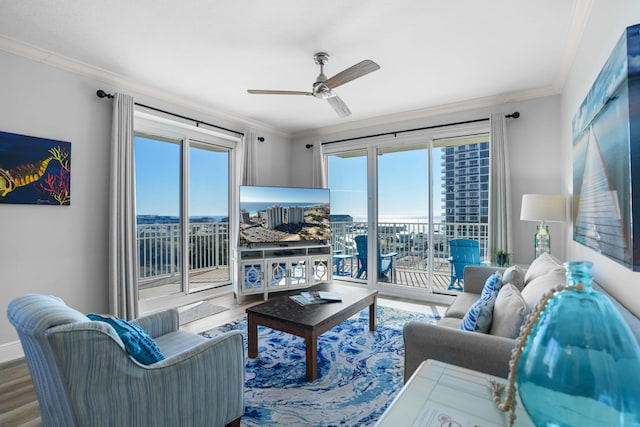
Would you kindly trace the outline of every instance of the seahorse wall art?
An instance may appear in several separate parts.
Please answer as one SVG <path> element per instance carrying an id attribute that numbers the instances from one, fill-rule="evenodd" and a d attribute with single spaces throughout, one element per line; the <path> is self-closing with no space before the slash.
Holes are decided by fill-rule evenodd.
<path id="1" fill-rule="evenodd" d="M 67 142 L 22 135 L 5 132 L 0 132 L 0 203 L 25 204 L 70 205 L 71 200 L 70 187 L 71 157 L 71 144 Z"/>

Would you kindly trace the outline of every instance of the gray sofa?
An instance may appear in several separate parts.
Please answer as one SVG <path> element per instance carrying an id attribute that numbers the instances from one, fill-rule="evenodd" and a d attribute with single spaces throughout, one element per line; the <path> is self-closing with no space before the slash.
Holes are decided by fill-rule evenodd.
<path id="1" fill-rule="evenodd" d="M 564 266 L 559 261 L 551 256 L 544 254 L 531 264 L 527 271 L 514 266 L 508 270 L 481 266 L 467 266 L 464 275 L 464 289 L 448 309 L 442 319 L 436 324 L 413 321 L 406 324 L 403 331 L 405 350 L 404 377 L 406 383 L 423 360 L 434 359 L 482 372 L 506 378 L 508 376 L 509 362 L 517 333 L 523 320 L 533 309 L 544 293 L 558 285 L 566 282 Z M 514 312 L 512 308 L 504 310 L 504 303 L 499 307 L 497 302 L 494 308 L 491 328 L 488 333 L 461 331 L 460 326 L 463 318 L 469 309 L 479 298 L 486 281 L 495 271 L 500 271 L 505 277 L 504 283 L 511 283 L 518 288 L 527 312 Z M 640 320 L 612 297 L 611 300 L 640 342 Z M 594 289 L 605 293 L 595 282 Z"/>

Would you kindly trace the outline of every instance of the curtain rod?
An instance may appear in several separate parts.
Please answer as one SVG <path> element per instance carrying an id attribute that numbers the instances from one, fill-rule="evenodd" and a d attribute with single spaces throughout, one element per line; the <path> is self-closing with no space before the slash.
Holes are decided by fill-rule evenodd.
<path id="1" fill-rule="evenodd" d="M 483 118 L 481 119 L 477 119 L 465 121 L 443 124 L 424 127 L 410 129 L 397 131 L 393 131 L 363 136 L 355 137 L 332 141 L 322 142 L 321 145 L 337 143 L 357 140 L 376 137 L 383 136 L 392 135 L 396 136 L 398 134 L 423 130 L 427 130 L 437 128 L 451 126 L 487 121 L 491 119 L 487 118 Z M 509 114 L 504 117 L 508 118 L 512 118 L 516 119 L 520 117 L 520 113 L 516 111 L 515 113 Z M 306 144 L 307 149 L 313 147 L 313 144 Z"/>
<path id="2" fill-rule="evenodd" d="M 199 120 L 188 117 L 146 105 L 135 102 L 135 105 L 155 111 L 170 115 L 176 117 L 184 119 L 195 122 L 197 127 L 202 124 L 209 126 L 229 132 L 242 136 L 244 136 L 244 133 L 212 124 Z M 99 98 L 106 98 L 110 99 L 114 97 L 112 94 L 107 93 L 103 90 L 99 89 L 96 93 Z"/>

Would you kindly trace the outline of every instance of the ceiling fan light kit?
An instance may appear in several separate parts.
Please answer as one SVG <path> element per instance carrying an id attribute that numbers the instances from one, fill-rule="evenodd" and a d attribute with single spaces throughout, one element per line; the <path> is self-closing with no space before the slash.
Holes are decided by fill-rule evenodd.
<path id="1" fill-rule="evenodd" d="M 319 99 L 326 99 L 329 104 L 340 117 L 347 117 L 352 113 L 347 106 L 333 90 L 335 88 L 379 69 L 381 67 L 372 60 L 364 60 L 342 71 L 328 79 L 324 73 L 324 65 L 329 61 L 329 55 L 324 52 L 319 52 L 314 55 L 314 62 L 320 66 L 320 72 L 312 86 L 312 92 L 296 91 L 274 90 L 248 90 L 248 93 L 253 94 L 297 95 L 312 96 Z"/>

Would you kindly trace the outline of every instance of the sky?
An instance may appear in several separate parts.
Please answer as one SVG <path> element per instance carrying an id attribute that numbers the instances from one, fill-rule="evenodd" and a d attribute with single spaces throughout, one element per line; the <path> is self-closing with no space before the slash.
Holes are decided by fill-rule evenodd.
<path id="1" fill-rule="evenodd" d="M 180 145 L 176 143 L 164 142 L 136 136 L 135 150 L 136 172 L 136 207 L 138 215 L 159 215 L 178 216 L 180 208 Z M 204 149 L 191 147 L 189 151 L 190 163 L 190 216 L 228 216 L 228 154 L 224 152 L 209 151 Z"/>
<path id="2" fill-rule="evenodd" d="M 418 150 L 391 152 L 378 156 L 379 179 L 378 184 L 379 198 L 379 219 L 383 221 L 401 221 L 424 222 L 427 216 L 428 196 L 427 187 L 428 183 L 427 150 L 423 148 Z M 160 141 L 137 136 L 135 148 L 136 168 L 136 192 L 137 214 L 142 215 L 157 215 L 178 216 L 180 203 L 180 144 Z M 228 156 L 226 152 L 218 152 L 190 147 L 190 216 L 228 216 Z M 366 220 L 367 200 L 366 156 L 361 156 L 342 158 L 330 155 L 329 164 L 329 185 L 331 197 L 331 213 L 336 214 L 348 214 L 361 221 Z M 309 193 L 302 189 L 262 188 L 262 194 L 278 201 L 307 203 L 318 202 L 308 198 Z M 441 181 L 439 148 L 433 151 L 434 216 L 441 216 Z M 243 200 L 251 201 L 252 196 L 243 190 Z"/>
<path id="3" fill-rule="evenodd" d="M 307 188 L 275 187 L 269 187 L 243 186 L 240 190 L 240 196 L 241 202 L 272 202 L 295 203 L 307 204 L 316 203 L 328 203 L 327 195 L 325 191 L 311 191 Z"/>
<path id="4" fill-rule="evenodd" d="M 428 165 L 427 148 L 415 150 L 386 153 L 378 157 L 378 214 L 381 221 L 425 220 L 428 215 Z M 351 214 L 356 220 L 365 221 L 367 216 L 367 206 L 366 157 L 364 156 L 342 158 L 335 156 L 330 156 L 328 164 L 329 172 L 329 186 L 331 190 L 331 213 L 336 214 Z M 434 216 L 441 216 L 441 190 L 440 153 L 439 149 L 434 149 L 433 160 Z"/>

